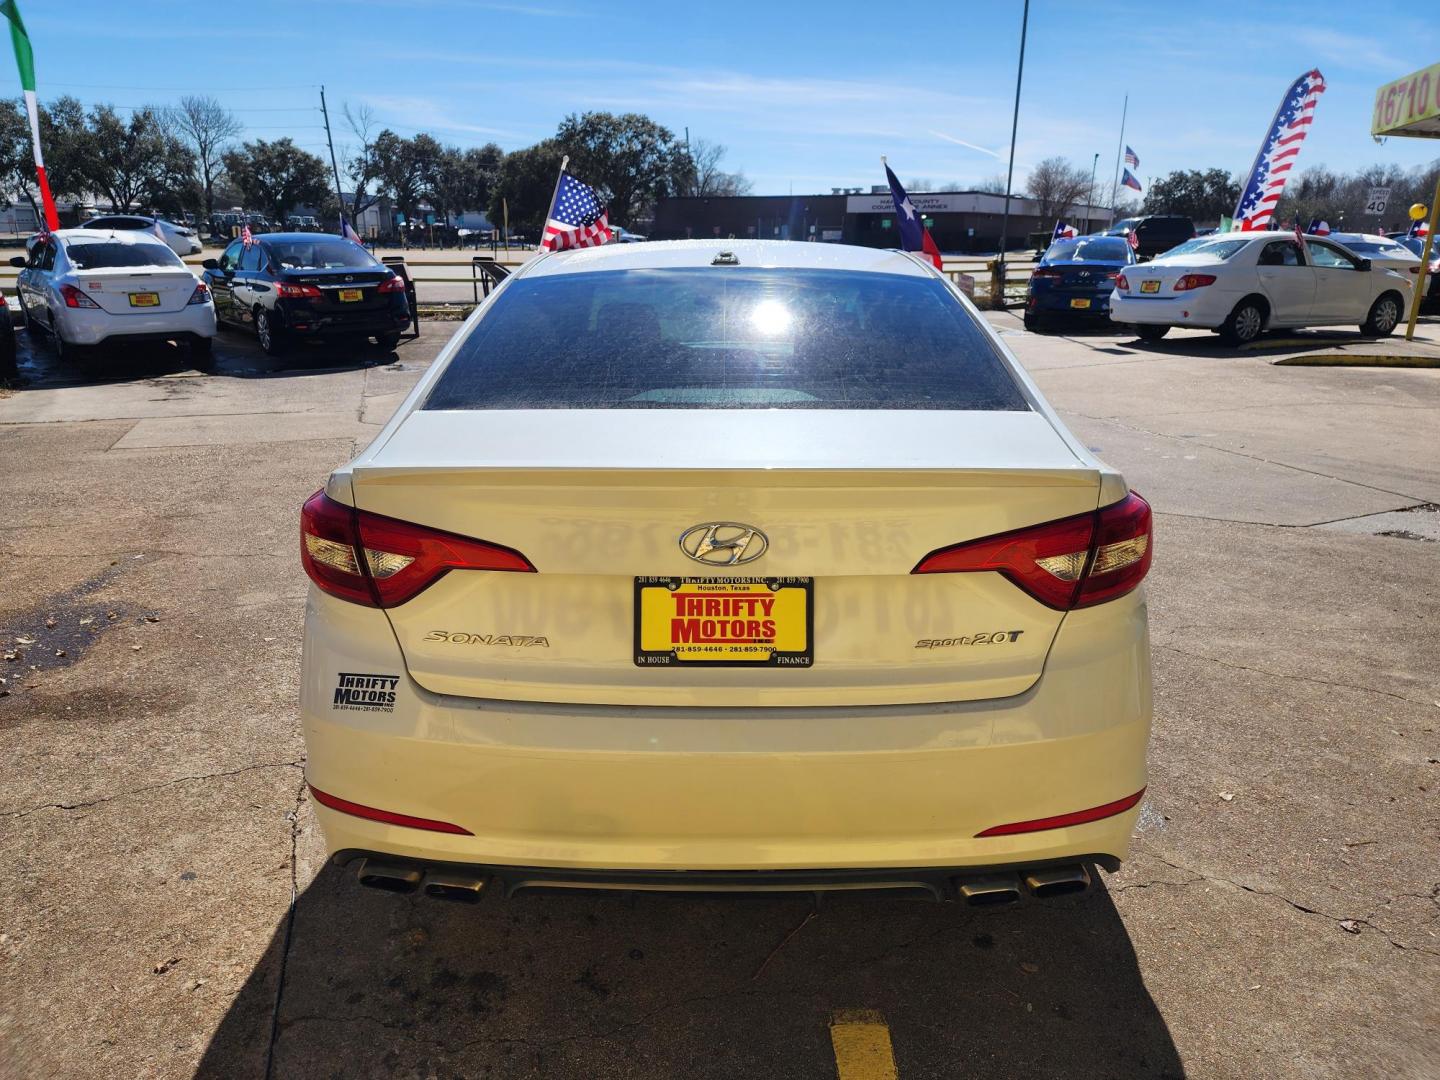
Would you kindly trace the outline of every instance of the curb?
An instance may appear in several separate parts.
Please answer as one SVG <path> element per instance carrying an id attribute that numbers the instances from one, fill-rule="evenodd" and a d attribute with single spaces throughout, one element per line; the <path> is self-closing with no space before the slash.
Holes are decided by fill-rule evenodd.
<path id="1" fill-rule="evenodd" d="M 1382 367 L 1401 368 L 1440 368 L 1440 356 L 1428 355 L 1321 353 L 1282 357 L 1269 362 L 1276 366 Z"/>

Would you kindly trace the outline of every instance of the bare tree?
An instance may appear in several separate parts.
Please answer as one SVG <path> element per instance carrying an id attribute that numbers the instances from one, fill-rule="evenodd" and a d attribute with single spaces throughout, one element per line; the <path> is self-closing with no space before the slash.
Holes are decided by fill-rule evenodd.
<path id="1" fill-rule="evenodd" d="M 194 154 L 196 180 L 203 194 L 206 217 L 213 215 L 215 182 L 223 170 L 223 156 L 243 129 L 240 120 L 215 99 L 207 96 L 186 96 L 181 99 L 178 106 L 165 111 L 165 120 Z"/>
<path id="2" fill-rule="evenodd" d="M 974 189 L 979 192 L 1004 195 L 1006 191 L 1007 184 L 1005 174 L 997 174 L 982 179 L 975 184 Z"/>
<path id="3" fill-rule="evenodd" d="M 691 147 L 689 153 L 693 171 L 690 194 L 703 197 L 734 196 L 748 194 L 753 185 L 741 172 L 727 172 L 719 166 L 728 150 L 724 145 L 698 138 Z"/>
<path id="4" fill-rule="evenodd" d="M 1031 170 L 1026 190 L 1029 197 L 1039 202 L 1039 217 L 1042 223 L 1061 216 L 1069 205 L 1082 201 L 1087 192 L 1090 182 L 1090 173 L 1076 167 L 1063 157 L 1055 156 L 1042 161 Z"/>
<path id="5" fill-rule="evenodd" d="M 365 103 L 355 107 L 346 103 L 342 110 L 347 125 L 356 140 L 356 146 L 342 146 L 341 157 L 344 162 L 345 176 L 352 186 L 353 198 L 350 208 L 350 216 L 357 229 L 361 215 L 379 202 L 384 193 L 378 181 L 381 170 L 375 152 L 378 122 L 371 107 Z"/>

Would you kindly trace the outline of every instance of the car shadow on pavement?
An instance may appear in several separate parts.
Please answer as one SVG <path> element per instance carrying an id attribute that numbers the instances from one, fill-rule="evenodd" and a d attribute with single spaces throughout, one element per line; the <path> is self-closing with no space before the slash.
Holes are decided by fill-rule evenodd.
<path id="1" fill-rule="evenodd" d="M 889 1026 L 900 1076 L 1180 1078 L 1185 1074 L 1169 1031 L 1144 984 L 1129 937 L 1103 884 L 1084 896 L 1026 903 L 1007 909 L 974 909 L 891 895 L 830 893 L 815 907 L 809 895 L 710 898 L 684 894 L 558 893 L 487 895 L 474 907 L 364 890 L 350 873 L 328 865 L 298 899 L 215 1030 L 195 1076 L 203 1080 L 279 1077 L 715 1077 L 835 1077 L 828 1025 L 839 1010 L 877 1010 Z"/>

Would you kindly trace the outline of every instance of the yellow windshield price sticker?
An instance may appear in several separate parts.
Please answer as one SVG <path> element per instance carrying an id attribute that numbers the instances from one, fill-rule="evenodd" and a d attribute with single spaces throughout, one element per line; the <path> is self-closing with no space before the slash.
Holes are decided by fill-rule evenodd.
<path id="1" fill-rule="evenodd" d="M 694 664 L 749 666 L 810 666 L 813 661 L 813 578 L 732 578 L 644 577 L 635 579 L 635 663 L 639 666 Z"/>

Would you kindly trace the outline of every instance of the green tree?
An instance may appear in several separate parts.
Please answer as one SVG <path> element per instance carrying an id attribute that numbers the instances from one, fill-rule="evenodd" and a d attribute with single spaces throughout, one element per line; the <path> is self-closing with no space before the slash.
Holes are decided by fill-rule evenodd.
<path id="1" fill-rule="evenodd" d="M 1232 214 L 1240 195 L 1239 182 L 1224 169 L 1212 168 L 1205 170 L 1176 170 L 1163 177 L 1151 180 L 1142 205 L 1142 212 L 1148 214 L 1160 213 L 1187 215 L 1198 223 L 1217 223 L 1221 217 Z"/>
<path id="2" fill-rule="evenodd" d="M 530 147 L 507 154 L 501 163 L 490 196 L 487 214 L 498 228 L 504 221 L 504 208 L 508 206 L 508 218 L 511 231 L 538 234 L 543 225 L 554 190 L 563 153 L 557 140 L 549 139 Z"/>
<path id="3" fill-rule="evenodd" d="M 112 106 L 103 103 L 92 108 L 87 120 L 90 136 L 87 156 L 80 168 L 89 189 L 98 196 L 103 196 L 119 213 L 152 206 L 176 210 L 194 194 L 195 157 L 163 124 L 157 111 L 152 108 L 136 108 L 127 120 L 120 117 Z"/>
<path id="4" fill-rule="evenodd" d="M 425 194 L 437 213 L 447 215 L 461 213 L 468 209 L 481 209 L 487 206 L 503 155 L 499 147 L 492 143 L 485 146 L 462 151 L 453 147 L 444 148 L 431 169 Z"/>
<path id="5" fill-rule="evenodd" d="M 222 156 L 225 169 L 250 205 L 264 210 L 275 220 L 283 220 L 287 212 L 298 205 L 323 206 L 330 197 L 329 174 L 321 158 L 296 146 L 289 137 L 270 142 L 260 140 L 244 143 L 240 149 L 230 151 Z"/>
<path id="6" fill-rule="evenodd" d="M 390 197 L 399 211 L 404 214 L 407 222 L 415 216 L 416 208 L 433 185 L 443 148 L 432 136 L 422 133 L 408 139 L 386 129 L 376 136 L 373 149 L 375 161 L 375 181 Z"/>
<path id="7" fill-rule="evenodd" d="M 88 123 L 84 106 L 78 99 L 67 95 L 54 100 L 39 110 L 40 129 L 49 186 L 56 199 L 79 199 L 88 194 L 89 182 L 86 173 L 86 165 L 94 150 L 93 132 Z M 29 183 L 34 184 L 33 173 Z"/>
<path id="8" fill-rule="evenodd" d="M 609 210 L 611 223 L 626 224 L 649 212 L 658 197 L 685 191 L 693 170 L 682 143 L 677 143 L 672 132 L 642 114 L 629 113 L 620 115 L 604 112 L 589 112 L 564 118 L 554 139 L 571 158 L 569 170 L 584 182 L 595 187 Z"/>

